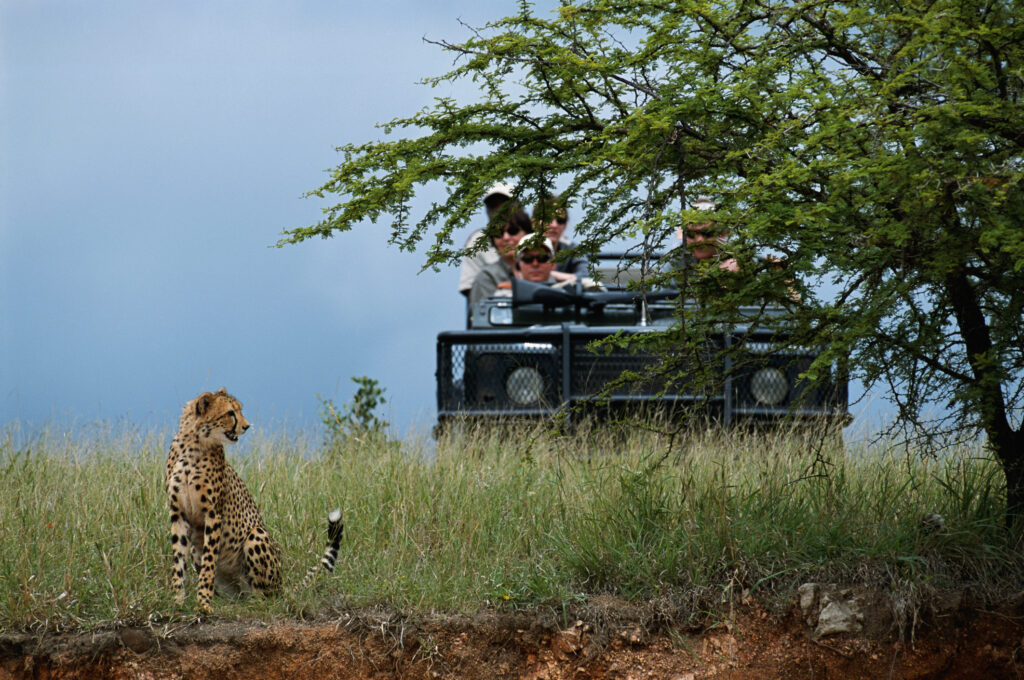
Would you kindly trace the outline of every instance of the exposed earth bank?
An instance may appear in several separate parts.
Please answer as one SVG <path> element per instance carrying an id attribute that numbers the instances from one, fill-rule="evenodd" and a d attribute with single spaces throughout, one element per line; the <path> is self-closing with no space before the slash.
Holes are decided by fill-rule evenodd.
<path id="1" fill-rule="evenodd" d="M 689 630 L 651 620 L 631 604 L 610 601 L 567 623 L 551 613 L 486 613 L 477 615 L 410 618 L 383 612 L 344 613 L 321 621 L 271 624 L 216 623 L 184 624 L 72 634 L 8 634 L 0 636 L 0 679 L 64 679 L 127 678 L 212 680 L 245 678 L 290 679 L 435 678 L 629 679 L 663 678 L 669 680 L 733 679 L 1024 678 L 1024 628 L 1016 611 L 985 612 L 958 604 L 918 628 L 914 639 L 898 639 L 887 611 L 854 614 L 853 632 L 829 632 L 818 619 L 830 605 L 819 595 L 812 610 L 795 602 L 791 611 L 772 615 L 756 603 L 738 605 L 703 630 Z M 804 606 L 811 595 L 803 592 Z"/>

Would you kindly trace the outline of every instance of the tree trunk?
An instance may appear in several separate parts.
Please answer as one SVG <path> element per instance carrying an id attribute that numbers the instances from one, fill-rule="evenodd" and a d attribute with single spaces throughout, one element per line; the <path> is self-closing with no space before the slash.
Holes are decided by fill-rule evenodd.
<path id="1" fill-rule="evenodd" d="M 990 447 L 1002 466 L 1005 475 L 1007 487 L 1006 522 L 1008 528 L 1015 528 L 1024 534 L 1024 523 L 1019 521 L 1024 513 L 1024 430 L 1014 431 L 1010 425 L 1002 389 L 1003 385 L 995 363 L 989 361 L 993 348 L 990 330 L 975 289 L 963 269 L 952 273 L 947 277 L 946 284 L 973 378 L 970 387 L 980 393 L 976 406 L 976 412 L 988 438 Z"/>
<path id="2" fill-rule="evenodd" d="M 1020 537 L 1024 539 L 1024 522 L 1021 521 L 1024 516 L 1024 434 L 1021 430 L 1012 431 L 1007 424 L 1000 432 L 994 435 L 989 431 L 989 442 L 993 452 L 1002 465 L 1006 480 L 1006 522 L 1008 529 L 1016 529 Z"/>

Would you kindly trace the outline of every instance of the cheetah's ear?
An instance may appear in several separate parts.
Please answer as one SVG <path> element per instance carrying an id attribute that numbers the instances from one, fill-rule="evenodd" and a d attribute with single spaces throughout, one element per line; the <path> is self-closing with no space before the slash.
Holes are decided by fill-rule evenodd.
<path id="1" fill-rule="evenodd" d="M 195 412 L 197 416 L 203 416 L 209 408 L 213 399 L 213 395 L 207 392 L 196 399 Z"/>
<path id="2" fill-rule="evenodd" d="M 217 393 L 220 394 L 227 395 L 226 387 L 224 387 L 222 386 L 218 391 Z"/>

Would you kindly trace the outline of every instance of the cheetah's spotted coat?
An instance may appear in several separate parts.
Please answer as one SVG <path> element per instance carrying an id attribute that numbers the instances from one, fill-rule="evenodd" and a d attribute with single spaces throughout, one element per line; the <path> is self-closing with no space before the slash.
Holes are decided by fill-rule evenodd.
<path id="1" fill-rule="evenodd" d="M 225 458 L 224 445 L 235 442 L 249 427 L 238 401 L 223 389 L 215 393 L 205 393 L 187 403 L 183 409 L 178 431 L 171 443 L 165 476 L 165 486 L 169 499 L 173 556 L 172 588 L 177 603 L 184 602 L 186 561 L 189 553 L 199 573 L 198 604 L 201 610 L 209 612 L 215 588 L 229 594 L 254 591 L 272 593 L 279 590 L 281 583 L 280 550 L 267 533 L 260 513 L 246 486 Z M 325 570 L 333 571 L 343 528 L 339 511 L 333 511 L 329 519 L 328 547 L 320 563 Z M 314 565 L 303 583 L 307 583 L 318 569 Z"/>

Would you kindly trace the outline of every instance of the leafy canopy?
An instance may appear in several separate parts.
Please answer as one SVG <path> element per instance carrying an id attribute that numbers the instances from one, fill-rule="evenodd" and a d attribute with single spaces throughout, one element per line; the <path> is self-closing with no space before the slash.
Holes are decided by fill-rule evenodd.
<path id="1" fill-rule="evenodd" d="M 457 57 L 451 72 L 425 81 L 430 86 L 471 80 L 480 96 L 469 103 L 439 97 L 430 108 L 383 125 L 385 140 L 342 146 L 343 161 L 314 196 L 338 196 L 319 224 L 286 232 L 281 244 L 342 232 L 365 220 L 389 222 L 392 242 L 405 250 L 425 246 L 427 266 L 454 263 L 464 252 L 453 244 L 453 233 L 477 217 L 485 189 L 496 180 L 514 181 L 526 206 L 543 192 L 556 189 L 573 204 L 576 239 L 588 253 L 627 238 L 642 252 L 682 250 L 674 230 L 697 216 L 689 206 L 701 194 L 717 200 L 716 221 L 730 227 L 731 252 L 751 264 L 728 290 L 708 296 L 708 306 L 726 309 L 753 297 L 799 298 L 792 311 L 805 340 L 829 347 L 811 374 L 848 355 L 855 378 L 888 385 L 905 422 L 921 424 L 919 415 L 929 403 L 949 407 L 946 425 L 982 427 L 1004 457 L 1012 440 L 1020 447 L 1021 377 L 1024 370 L 1024 196 L 1020 187 L 1024 162 L 1024 8 L 1019 0 L 796 0 L 593 0 L 566 3 L 543 16 L 523 1 L 514 16 L 494 21 L 461 43 L 436 43 Z M 651 271 L 650 286 L 672 282 L 696 287 L 719 274 L 688 270 L 684 257 L 674 269 Z M 440 185 L 445 197 L 418 216 L 410 212 L 415 192 Z M 773 256 L 773 267 L 754 255 Z"/>

